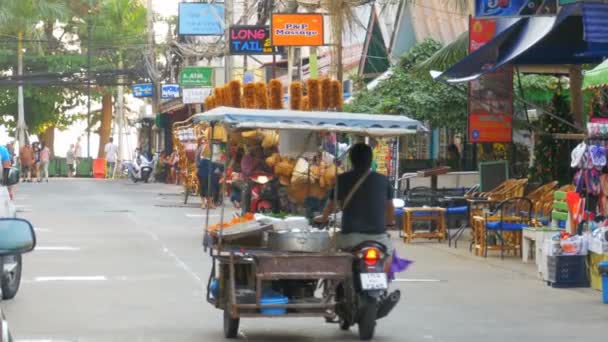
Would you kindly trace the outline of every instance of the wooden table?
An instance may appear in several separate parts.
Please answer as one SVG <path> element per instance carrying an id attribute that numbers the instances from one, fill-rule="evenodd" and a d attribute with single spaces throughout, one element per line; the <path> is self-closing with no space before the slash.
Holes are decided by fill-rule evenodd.
<path id="1" fill-rule="evenodd" d="M 535 262 L 541 278 L 548 273 L 547 270 L 547 259 L 543 252 L 543 246 L 544 242 L 563 230 L 559 228 L 543 227 L 536 228 L 527 228 L 523 230 L 523 238 L 522 245 L 523 243 L 522 259 L 524 263 L 529 262 L 529 253 L 533 243 L 534 245 Z"/>
<path id="2" fill-rule="evenodd" d="M 440 242 L 446 238 L 446 219 L 445 215 L 446 209 L 437 207 L 411 207 L 407 208 L 404 208 L 404 212 L 403 227 L 402 226 L 404 242 L 409 243 L 415 238 L 419 238 L 438 239 Z M 414 233 L 413 230 L 413 222 L 436 222 L 438 225 L 438 230 L 434 232 Z"/>

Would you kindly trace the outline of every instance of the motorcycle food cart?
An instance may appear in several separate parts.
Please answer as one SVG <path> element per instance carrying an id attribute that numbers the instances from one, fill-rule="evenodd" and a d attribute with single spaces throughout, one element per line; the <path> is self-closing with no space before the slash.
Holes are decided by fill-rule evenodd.
<path id="1" fill-rule="evenodd" d="M 209 249 L 213 263 L 207 286 L 207 301 L 223 312 L 223 325 L 225 338 L 236 338 L 241 317 L 323 317 L 330 321 L 337 317 L 337 307 L 347 305 L 349 284 L 353 283 L 353 254 L 337 251 L 328 230 L 304 232 L 293 230 L 285 234 L 271 223 L 255 219 L 254 213 L 226 222 L 224 218 L 225 212 L 222 206 L 219 224 L 209 226 L 209 212 L 205 228 L 204 246 Z M 306 131 L 312 133 L 341 133 L 361 137 L 385 137 L 416 133 L 425 129 L 419 122 L 403 116 L 374 115 L 328 112 L 304 112 L 284 110 L 257 110 L 220 107 L 194 116 L 191 123 L 205 125 L 213 131 L 220 125 L 227 133 L 251 130 Z M 352 324 L 339 324 L 344 329 L 348 329 Z M 337 227 L 332 230 L 335 237 Z"/>

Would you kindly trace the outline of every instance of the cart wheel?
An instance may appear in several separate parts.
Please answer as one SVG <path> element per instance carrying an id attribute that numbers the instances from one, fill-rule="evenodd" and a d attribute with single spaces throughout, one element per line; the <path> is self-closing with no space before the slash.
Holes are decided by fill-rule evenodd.
<path id="1" fill-rule="evenodd" d="M 340 329 L 345 331 L 349 330 L 352 325 L 350 321 L 344 318 L 340 317 L 339 320 L 339 327 Z"/>
<path id="2" fill-rule="evenodd" d="M 223 324 L 224 334 L 225 338 L 229 339 L 233 339 L 237 338 L 240 319 L 238 318 L 232 318 L 228 309 L 224 309 L 223 318 Z"/>

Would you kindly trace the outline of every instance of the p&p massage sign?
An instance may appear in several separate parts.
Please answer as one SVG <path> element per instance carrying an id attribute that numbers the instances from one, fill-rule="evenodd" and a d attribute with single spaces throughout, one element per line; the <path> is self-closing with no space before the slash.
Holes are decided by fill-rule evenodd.
<path id="1" fill-rule="evenodd" d="M 271 29 L 272 33 L 272 46 L 320 46 L 324 45 L 324 23 L 322 14 L 281 14 L 277 13 L 272 15 Z"/>

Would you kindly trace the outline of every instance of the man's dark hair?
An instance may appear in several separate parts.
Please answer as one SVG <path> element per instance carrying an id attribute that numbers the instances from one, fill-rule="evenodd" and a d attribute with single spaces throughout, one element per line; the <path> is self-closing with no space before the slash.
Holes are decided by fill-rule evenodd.
<path id="1" fill-rule="evenodd" d="M 114 142 L 113 141 L 113 137 L 110 137 L 109 140 L 110 143 Z"/>
<path id="2" fill-rule="evenodd" d="M 371 147 L 363 143 L 357 143 L 351 148 L 350 153 L 350 160 L 355 170 L 368 170 L 371 166 L 373 153 Z"/>

